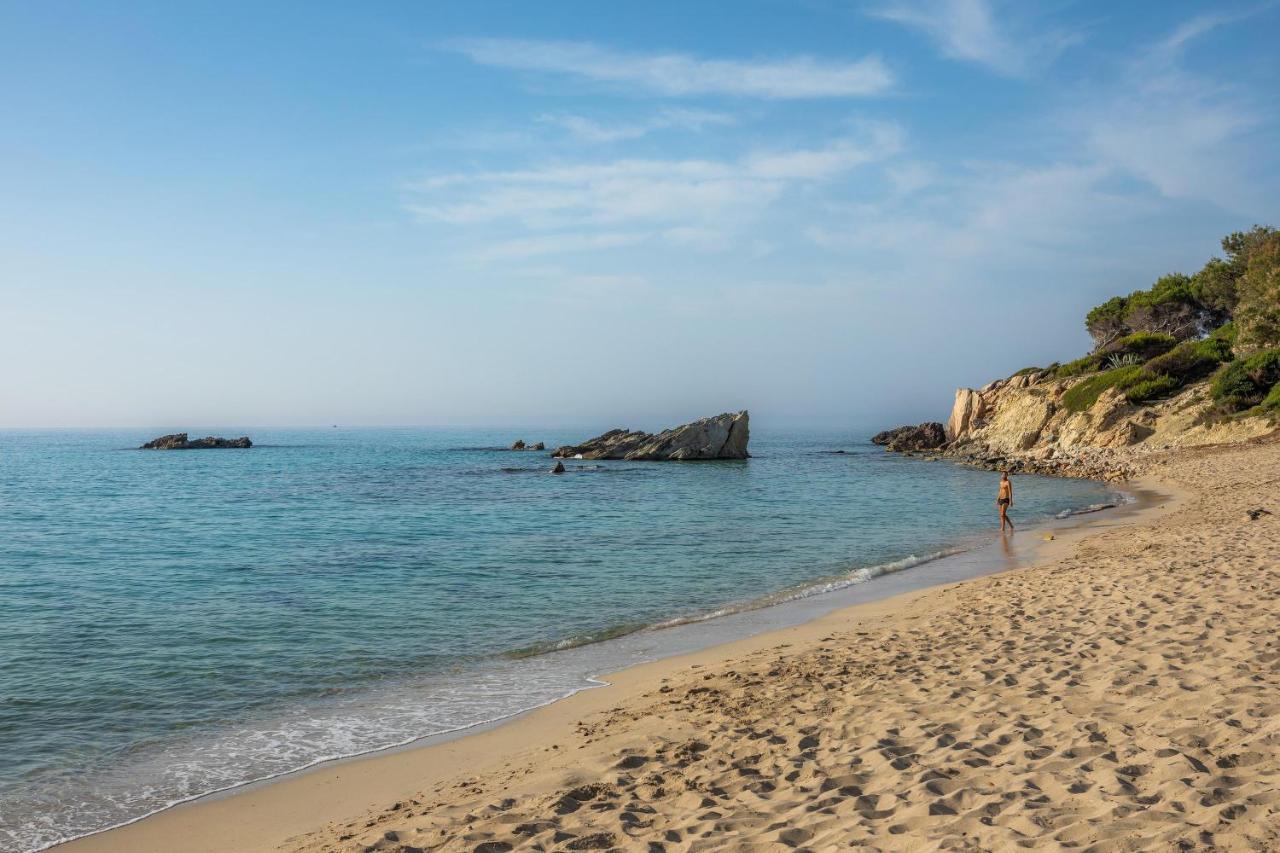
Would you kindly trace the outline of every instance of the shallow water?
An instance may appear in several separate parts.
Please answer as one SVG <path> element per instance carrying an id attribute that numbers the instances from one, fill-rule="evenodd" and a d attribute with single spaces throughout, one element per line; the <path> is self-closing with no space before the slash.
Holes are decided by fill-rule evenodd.
<path id="1" fill-rule="evenodd" d="M 516 437 L 554 445 L 582 439 L 592 430 L 199 430 L 199 434 L 254 435 L 253 450 L 143 452 L 129 449 L 154 436 L 146 431 L 0 432 L 0 711 L 0 847 L 29 850 L 137 817 L 176 801 L 315 763 L 509 715 L 582 688 L 587 675 L 638 653 L 623 640 L 588 647 L 591 653 L 544 652 L 872 579 L 988 538 L 994 516 L 994 474 L 887 454 L 852 434 L 754 431 L 751 461 L 704 463 L 568 462 L 568 474 L 552 477 L 547 454 L 500 450 Z M 1017 476 L 1015 517 L 1027 522 L 1114 497 L 1100 483 Z"/>

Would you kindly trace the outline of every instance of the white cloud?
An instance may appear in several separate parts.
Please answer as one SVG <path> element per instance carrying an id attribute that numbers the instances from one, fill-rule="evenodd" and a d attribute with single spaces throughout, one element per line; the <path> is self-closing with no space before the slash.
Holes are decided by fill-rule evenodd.
<path id="1" fill-rule="evenodd" d="M 808 234 L 819 246 L 840 251 L 873 251 L 897 255 L 921 274 L 945 276 L 954 272 L 956 261 L 978 261 L 993 264 L 1068 256 L 1106 230 L 1146 210 L 1142 202 L 1107 189 L 1108 168 L 1094 164 L 1059 163 L 1036 167 L 972 164 L 940 186 L 934 186 L 932 198 L 836 207 L 825 224 L 810 228 Z"/>
<path id="2" fill-rule="evenodd" d="M 778 99 L 796 99 L 869 96 L 887 92 L 895 83 L 890 69 L 875 55 L 846 62 L 824 61 L 805 56 L 780 59 L 734 60 L 707 59 L 676 53 L 651 54 L 617 51 L 590 43 L 490 38 L 450 40 L 442 47 L 463 54 L 477 64 L 520 70 L 559 73 L 661 95 L 689 96 L 713 94 Z"/>
<path id="3" fill-rule="evenodd" d="M 474 260 L 484 263 L 493 261 L 523 259 L 542 256 L 572 254 L 632 246 L 652 238 L 651 234 L 640 232 L 614 232 L 580 233 L 575 232 L 537 235 L 507 240 L 488 245 L 470 255 Z"/>
<path id="4" fill-rule="evenodd" d="M 1027 73 L 1031 68 L 1050 64 L 1060 52 L 1077 40 L 1074 35 L 1058 31 L 1033 34 L 1025 31 L 1011 32 L 1008 16 L 1000 21 L 987 0 L 898 0 L 868 11 L 869 15 L 920 30 L 936 43 L 945 57 L 978 63 L 1005 75 L 1016 76 Z"/>
<path id="5" fill-rule="evenodd" d="M 682 109 L 665 109 L 650 118 L 640 122 L 607 124 L 583 116 L 571 114 L 545 114 L 538 119 L 543 123 L 559 126 L 578 138 L 591 143 L 607 143 L 638 138 L 660 130 L 673 129 L 697 132 L 711 126 L 729 126 L 737 123 L 735 117 L 729 114 L 704 110 Z"/>
<path id="6" fill-rule="evenodd" d="M 895 125 L 870 124 L 860 139 L 838 139 L 818 148 L 753 153 L 736 160 L 664 160 L 624 159 L 601 164 L 554 165 L 524 170 L 449 174 L 430 178 L 411 188 L 421 197 L 408 208 L 421 219 L 461 225 L 507 221 L 538 229 L 615 226 L 619 223 L 643 223 L 676 227 L 743 219 L 767 207 L 793 185 L 832 179 L 857 167 L 893 156 L 903 145 L 901 130 Z"/>
<path id="7" fill-rule="evenodd" d="M 1102 92 L 1093 91 L 1067 119 L 1083 136 L 1088 149 L 1100 162 L 1145 181 L 1167 198 L 1204 200 L 1243 213 L 1256 213 L 1263 204 L 1258 186 L 1249 171 L 1251 165 L 1264 159 L 1256 146 L 1268 144 L 1250 137 L 1266 121 L 1274 121 L 1274 112 L 1260 107 L 1256 97 L 1238 90 L 1232 85 L 1183 68 L 1180 56 L 1193 40 L 1220 26 L 1242 20 L 1247 14 L 1205 15 L 1190 19 L 1128 63 L 1116 84 Z"/>

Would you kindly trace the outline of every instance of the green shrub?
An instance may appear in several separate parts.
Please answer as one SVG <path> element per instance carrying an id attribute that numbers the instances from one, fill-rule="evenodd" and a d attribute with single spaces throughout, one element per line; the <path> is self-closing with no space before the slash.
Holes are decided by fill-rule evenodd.
<path id="1" fill-rule="evenodd" d="M 1227 322 L 1212 331 L 1207 339 L 1224 343 L 1228 349 L 1233 348 L 1237 338 L 1237 325 L 1233 322 Z"/>
<path id="2" fill-rule="evenodd" d="M 1179 388 L 1181 384 L 1177 378 L 1164 374 L 1150 375 L 1144 371 L 1134 382 L 1124 385 L 1126 397 L 1131 403 L 1142 403 L 1165 395 Z"/>
<path id="3" fill-rule="evenodd" d="M 1269 393 L 1280 381 L 1280 349 L 1265 350 L 1247 358 L 1235 360 L 1221 369 L 1215 377 L 1211 387 L 1211 396 L 1220 409 L 1226 412 L 1238 412 L 1259 404 L 1271 397 Z"/>
<path id="4" fill-rule="evenodd" d="M 1105 350 L 1110 354 L 1132 354 L 1145 361 L 1169 351 L 1175 347 L 1179 341 L 1172 335 L 1163 333 L 1141 332 L 1135 332 L 1116 341 Z"/>
<path id="5" fill-rule="evenodd" d="M 1125 388 L 1129 384 L 1136 381 L 1142 374 L 1143 368 L 1135 365 L 1122 367 L 1104 372 L 1084 380 L 1068 389 L 1063 395 L 1062 404 L 1065 409 L 1071 412 L 1082 412 L 1090 408 L 1106 389 L 1114 387 Z"/>
<path id="6" fill-rule="evenodd" d="M 1068 378 L 1098 371 L 1102 367 L 1104 358 L 1101 354 L 1092 354 L 1058 366 L 1053 370 L 1053 375 L 1058 378 Z"/>
<path id="7" fill-rule="evenodd" d="M 1185 341 L 1165 354 L 1155 357 L 1146 363 L 1145 371 L 1153 375 L 1165 375 L 1176 379 L 1180 385 L 1207 377 L 1215 370 L 1220 363 L 1231 360 L 1230 345 L 1223 340 L 1210 337 L 1199 341 Z"/>
<path id="8" fill-rule="evenodd" d="M 1280 382 L 1277 382 L 1259 406 L 1268 413 L 1280 415 Z"/>
<path id="9" fill-rule="evenodd" d="M 1040 372 L 1041 368 L 1033 366 L 1026 367 L 1015 372 L 1010 378 L 1012 378 L 1024 375 Z"/>

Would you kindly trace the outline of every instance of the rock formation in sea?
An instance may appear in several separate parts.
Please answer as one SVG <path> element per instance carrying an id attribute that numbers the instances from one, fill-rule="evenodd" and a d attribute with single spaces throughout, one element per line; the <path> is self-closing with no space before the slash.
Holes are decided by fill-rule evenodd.
<path id="1" fill-rule="evenodd" d="M 748 458 L 749 414 L 745 410 L 735 413 L 726 413 L 669 429 L 657 434 L 621 429 L 612 430 L 578 445 L 568 445 L 557 448 L 552 455 L 559 458 L 612 459 L 655 461 L 680 461 Z"/>
<path id="2" fill-rule="evenodd" d="M 872 443 L 885 446 L 888 451 L 923 451 L 936 450 L 946 444 L 947 439 L 943 425 L 938 422 L 926 422 L 915 426 L 908 425 L 879 433 L 871 439 Z"/>
<path id="3" fill-rule="evenodd" d="M 513 443 L 509 449 L 513 451 L 542 451 L 546 449 L 544 442 L 537 442 L 533 444 L 526 444 L 522 439 L 518 439 Z"/>
<path id="4" fill-rule="evenodd" d="M 188 433 L 178 433 L 159 437 L 142 445 L 139 449 L 173 450 L 244 448 L 252 448 L 252 442 L 249 437 L 245 436 L 233 439 L 210 436 L 193 440 L 188 440 Z"/>

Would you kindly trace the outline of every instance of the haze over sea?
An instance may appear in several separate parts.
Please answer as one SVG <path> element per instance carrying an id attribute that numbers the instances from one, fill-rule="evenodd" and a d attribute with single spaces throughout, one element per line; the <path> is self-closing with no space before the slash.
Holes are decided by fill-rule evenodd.
<path id="1" fill-rule="evenodd" d="M 419 429 L 252 430 L 252 450 L 144 452 L 132 449 L 155 433 L 137 430 L 5 432 L 0 441 L 0 612 L 0 847 L 23 851 L 130 820 L 180 800 L 306 766 L 509 715 L 589 686 L 588 677 L 642 657 L 633 638 L 661 635 L 646 629 L 872 579 L 991 537 L 995 481 L 987 472 L 885 454 L 857 433 L 754 430 L 750 460 L 702 463 L 569 462 L 566 476 L 550 476 L 546 453 L 503 451 L 515 437 L 555 445 L 585 438 L 590 431 Z M 1100 483 L 1017 477 L 1016 518 L 1030 522 L 1112 497 Z M 235 436 L 246 429 L 197 430 Z"/>

